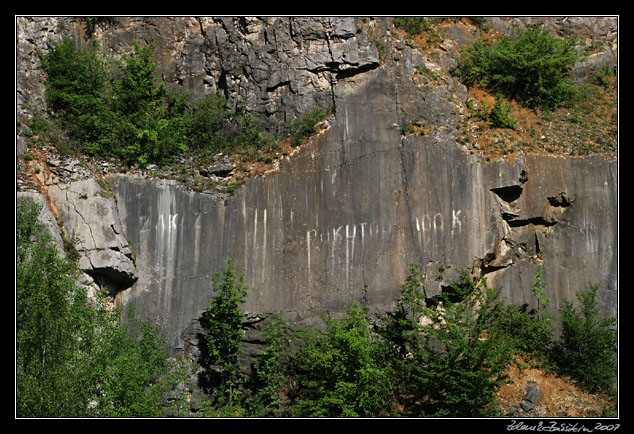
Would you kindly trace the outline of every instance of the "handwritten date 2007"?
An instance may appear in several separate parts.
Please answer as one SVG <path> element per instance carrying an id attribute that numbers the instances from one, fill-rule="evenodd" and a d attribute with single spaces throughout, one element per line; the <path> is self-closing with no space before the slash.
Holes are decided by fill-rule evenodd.
<path id="1" fill-rule="evenodd" d="M 523 431 L 546 432 L 554 432 L 579 433 L 600 431 L 611 432 L 616 431 L 620 428 L 620 424 L 606 424 L 598 422 L 590 422 L 586 425 L 585 423 L 561 423 L 557 421 L 543 422 L 543 421 L 533 424 L 513 420 L 510 425 L 507 426 L 507 431 Z"/>

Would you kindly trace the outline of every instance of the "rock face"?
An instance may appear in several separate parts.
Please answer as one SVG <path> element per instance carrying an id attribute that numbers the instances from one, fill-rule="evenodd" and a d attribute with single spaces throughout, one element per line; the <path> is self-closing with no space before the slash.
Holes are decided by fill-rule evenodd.
<path id="1" fill-rule="evenodd" d="M 102 280 L 102 285 L 107 287 L 114 292 L 130 285 L 137 280 L 137 271 L 133 261 L 132 253 L 122 231 L 115 202 L 112 198 L 102 196 L 102 189 L 93 177 L 68 183 L 57 183 L 50 186 L 48 190 L 51 201 L 57 210 L 60 218 L 64 223 L 65 230 L 76 243 L 76 248 L 80 255 L 79 268 L 87 272 L 95 278 Z"/>
<path id="2" fill-rule="evenodd" d="M 91 292 L 98 287 L 107 289 L 112 294 L 127 288 L 137 280 L 138 274 L 134 260 L 134 255 L 123 232 L 114 193 L 107 180 L 93 176 L 76 158 L 53 158 L 49 157 L 44 161 L 34 161 L 30 163 L 34 169 L 40 192 L 26 191 L 17 193 L 17 200 L 26 199 L 44 206 L 40 218 L 51 235 L 61 254 L 65 254 L 62 237 L 71 242 L 78 255 L 78 267 L 84 274 L 81 278 L 81 283 L 92 288 Z"/>
<path id="3" fill-rule="evenodd" d="M 281 312 L 292 322 L 314 323 L 325 310 L 343 310 L 349 301 L 358 300 L 376 310 L 390 309 L 408 272 L 409 263 L 420 263 L 427 276 L 425 291 L 429 298 L 439 293 L 459 268 L 469 268 L 503 290 L 503 297 L 512 302 L 535 304 L 531 287 L 541 263 L 554 310 L 589 284 L 600 284 L 599 301 L 606 314 L 616 314 L 618 271 L 618 164 L 600 157 L 574 158 L 521 154 L 513 160 L 488 160 L 457 144 L 457 123 L 466 106 L 467 90 L 452 74 L 459 45 L 476 38 L 472 28 L 457 23 L 446 30 L 452 36 L 438 48 L 427 52 L 413 48 L 406 41 L 388 38 L 393 27 L 389 18 L 357 24 L 354 18 L 197 18 L 119 18 L 106 29 L 97 28 L 109 48 L 130 47 L 132 38 L 155 38 L 160 72 L 170 84 L 191 90 L 192 97 L 220 90 L 234 102 L 241 98 L 270 130 L 317 104 L 335 107 L 327 127 L 271 172 L 254 178 L 229 197 L 191 191 L 175 181 L 121 174 L 108 177 L 115 197 L 102 198 L 97 181 L 83 178 L 48 187 L 49 195 L 67 230 L 74 229 L 79 237 L 84 268 L 117 288 L 117 301 L 134 306 L 141 317 L 157 319 L 164 328 L 173 349 L 187 350 L 197 328 L 197 320 L 212 296 L 210 279 L 231 257 L 250 290 L 245 310 L 257 319 Z M 402 126 L 414 121 L 426 127 L 423 134 L 403 135 Z M 378 39 L 390 42 L 391 60 L 380 60 Z M 435 80 L 415 72 L 423 66 L 443 77 Z M 81 23 L 67 19 L 76 35 Z M 494 25 L 503 28 L 508 21 L 493 21 Z M 32 22 L 19 29 L 33 29 Z"/>
<path id="4" fill-rule="evenodd" d="M 46 202 L 46 199 L 44 195 L 37 192 L 28 191 L 24 192 L 17 192 L 16 197 L 16 201 L 27 201 L 28 203 L 35 204 L 41 208 L 38 219 L 45 229 L 47 234 L 49 235 L 57 250 L 61 256 L 65 256 L 63 241 L 61 233 L 53 215 Z"/>
<path id="5" fill-rule="evenodd" d="M 430 298 L 442 290 L 442 277 L 436 272 L 442 266 L 473 268 L 486 275 L 491 286 L 501 286 L 506 300 L 535 305 L 531 289 L 539 263 L 543 263 L 545 280 L 549 283 L 554 309 L 566 298 L 573 299 L 577 290 L 586 289 L 589 282 L 601 285 L 601 303 L 612 315 L 616 310 L 617 270 L 616 193 L 607 184 L 615 182 L 616 164 L 601 160 L 565 159 L 550 157 L 531 157 L 511 163 L 482 161 L 449 143 L 435 143 L 416 137 L 401 140 L 385 122 L 382 131 L 393 136 L 391 141 L 364 142 L 371 148 L 356 156 L 353 149 L 364 127 L 347 122 L 351 139 L 344 139 L 346 122 L 337 120 L 325 134 L 304 148 L 276 173 L 254 180 L 227 200 L 185 190 L 178 183 L 123 176 L 113 179 L 124 230 L 138 254 L 139 281 L 122 295 L 121 302 L 136 304 L 138 313 L 161 318 L 175 348 L 182 348 L 187 337 L 180 334 L 196 320 L 212 296 L 209 278 L 231 257 L 251 290 L 244 310 L 263 315 L 280 312 L 293 321 L 314 322 L 325 309 L 340 310 L 353 298 L 377 309 L 389 309 L 412 261 L 423 265 L 428 277 L 425 290 Z M 359 107 L 373 107 L 363 103 L 354 111 L 362 119 Z"/>
<path id="6" fill-rule="evenodd" d="M 220 93 L 235 103 L 244 101 L 248 110 L 259 118 L 265 128 L 277 133 L 282 121 L 289 121 L 316 105 L 327 106 L 332 103 L 332 90 L 337 78 L 354 75 L 379 66 L 378 50 L 365 32 L 359 32 L 354 17 L 263 17 L 115 17 L 100 22 L 91 30 L 92 36 L 117 55 L 132 52 L 134 40 L 153 41 L 158 74 L 167 81 L 168 87 L 178 87 L 188 91 L 192 101 L 208 93 Z M 80 18 L 36 18 L 18 18 L 18 109 L 27 118 L 32 115 L 26 102 L 37 100 L 39 108 L 45 106 L 39 72 L 38 50 L 47 50 L 47 39 L 59 41 L 66 37 L 73 37 L 79 46 L 86 43 L 87 23 Z"/>

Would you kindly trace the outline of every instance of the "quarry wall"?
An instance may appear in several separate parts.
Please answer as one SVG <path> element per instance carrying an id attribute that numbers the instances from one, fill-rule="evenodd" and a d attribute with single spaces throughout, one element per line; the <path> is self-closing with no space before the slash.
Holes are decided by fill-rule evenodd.
<path id="1" fill-rule="evenodd" d="M 188 350 L 198 330 L 197 320 L 212 296 L 210 277 L 231 259 L 250 290 L 244 309 L 255 320 L 282 312 L 292 322 L 314 324 L 326 310 L 341 311 L 354 299 L 378 311 L 391 308 L 412 262 L 420 264 L 427 277 L 424 290 L 429 298 L 439 293 L 462 267 L 487 277 L 490 286 L 500 286 L 508 302 L 535 304 L 531 288 L 541 264 L 554 310 L 591 284 L 599 285 L 599 303 L 607 315 L 618 311 L 618 161 L 599 156 L 569 157 L 520 153 L 512 158 L 494 159 L 473 152 L 457 142 L 457 124 L 466 107 L 467 90 L 453 74 L 455 52 L 477 36 L 474 28 L 457 24 L 447 30 L 450 36 L 437 50 L 423 51 L 400 39 L 391 39 L 392 61 L 382 59 L 375 38 L 390 36 L 391 22 L 388 18 L 357 22 L 354 17 L 246 18 L 129 17 L 95 30 L 113 50 L 129 47 L 133 38 L 155 38 L 161 74 L 171 85 L 190 89 L 193 97 L 219 91 L 233 101 L 245 97 L 249 109 L 262 119 L 269 130 L 315 105 L 330 105 L 335 109 L 322 130 L 266 174 L 256 176 L 231 195 L 194 191 L 177 181 L 136 174 L 105 174 L 109 192 L 103 195 L 104 184 L 71 165 L 49 160 L 40 177 L 45 202 L 63 223 L 65 232 L 78 234 L 81 265 L 90 284 L 108 287 L 120 304 L 135 305 L 138 315 L 160 322 L 173 349 Z M 44 35 L 84 40 L 82 24 L 76 19 L 40 18 L 18 20 L 18 117 L 32 117 L 32 101 L 44 104 L 34 47 L 44 47 Z M 554 31 L 577 29 L 580 35 L 600 35 L 606 47 L 594 65 L 609 57 L 615 43 L 612 21 L 552 20 Z M 429 127 L 424 134 L 404 134 L 400 126 L 414 120 Z M 444 77 L 434 81 L 414 72 L 422 65 Z M 492 24 L 504 29 L 510 20 L 491 19 Z M 591 61 L 576 68 L 581 75 L 593 66 Z M 22 146 L 18 130 L 18 153 Z"/>

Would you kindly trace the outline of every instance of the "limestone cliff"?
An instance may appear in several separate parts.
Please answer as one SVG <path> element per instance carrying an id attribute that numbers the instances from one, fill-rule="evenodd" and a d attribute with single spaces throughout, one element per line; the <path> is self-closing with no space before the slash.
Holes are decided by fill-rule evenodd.
<path id="1" fill-rule="evenodd" d="M 421 263 L 427 276 L 425 291 L 430 297 L 442 290 L 445 280 L 456 277 L 455 269 L 465 267 L 487 276 L 491 286 L 501 286 L 508 301 L 533 304 L 531 289 L 538 264 L 542 264 L 554 310 L 589 284 L 600 284 L 600 302 L 606 313 L 616 314 L 618 295 L 618 161 L 600 155 L 576 157 L 516 151 L 512 158 L 494 158 L 458 141 L 460 121 L 467 109 L 468 91 L 453 73 L 457 50 L 477 37 L 480 31 L 460 21 L 445 28 L 446 39 L 434 49 L 422 49 L 398 34 L 389 18 L 371 19 L 306 17 L 262 18 L 153 17 L 149 18 L 119 18 L 93 30 L 113 50 L 128 50 L 134 38 L 155 38 L 161 75 L 172 85 L 190 89 L 192 98 L 218 90 L 233 101 L 242 97 L 270 131 L 316 104 L 329 104 L 336 109 L 321 131 L 291 155 L 281 158 L 274 170 L 254 177 L 231 196 L 190 190 L 181 182 L 138 174 L 99 174 L 113 189 L 97 182 L 93 175 L 56 177 L 43 167 L 40 183 L 56 216 L 63 220 L 65 232 L 79 235 L 84 270 L 119 291 L 117 301 L 135 305 L 140 316 L 157 319 L 165 329 L 173 349 L 188 350 L 201 313 L 211 298 L 210 278 L 231 257 L 251 290 L 245 308 L 255 319 L 282 311 L 288 320 L 310 323 L 327 309 L 337 311 L 356 298 L 376 310 L 390 307 L 412 262 Z M 86 35 L 81 20 L 18 18 L 18 113 L 28 119 L 32 102 L 43 103 L 41 87 L 27 85 L 38 80 L 34 47 L 43 47 L 44 36 L 72 35 L 82 44 Z M 606 60 L 616 65 L 615 21 L 610 18 L 545 18 L 553 31 L 595 39 L 604 48 L 574 70 L 580 80 Z M 490 25 L 503 32 L 514 20 L 490 17 Z M 401 126 L 413 121 L 424 129 L 417 134 L 406 134 Z M 420 74 L 421 66 L 435 76 Z M 521 26 L 532 19 L 515 19 Z"/>

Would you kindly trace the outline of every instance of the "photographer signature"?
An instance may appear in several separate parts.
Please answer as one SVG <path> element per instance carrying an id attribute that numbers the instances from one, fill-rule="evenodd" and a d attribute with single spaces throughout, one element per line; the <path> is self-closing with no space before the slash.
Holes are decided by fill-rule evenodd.
<path id="1" fill-rule="evenodd" d="M 534 423 L 527 423 L 523 421 L 518 421 L 512 420 L 511 424 L 507 426 L 507 431 L 523 431 L 546 432 L 556 432 L 577 433 L 601 431 L 616 431 L 620 428 L 620 424 L 606 424 L 599 422 L 588 422 L 588 424 L 575 422 L 573 423 L 553 421 L 547 422 L 541 421 Z"/>

